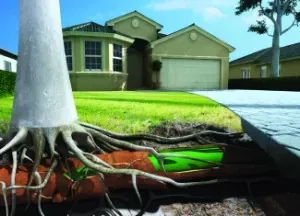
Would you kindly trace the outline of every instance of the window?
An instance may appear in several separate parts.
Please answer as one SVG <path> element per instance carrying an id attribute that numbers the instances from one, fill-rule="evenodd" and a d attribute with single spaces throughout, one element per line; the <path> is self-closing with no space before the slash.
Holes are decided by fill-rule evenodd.
<path id="1" fill-rule="evenodd" d="M 250 68 L 243 68 L 242 71 L 242 75 L 243 79 L 251 78 L 250 77 Z"/>
<path id="2" fill-rule="evenodd" d="M 123 71 L 122 56 L 122 46 L 117 44 L 113 44 L 113 71 L 121 72 Z"/>
<path id="3" fill-rule="evenodd" d="M 261 66 L 260 71 L 260 77 L 263 78 L 267 77 L 267 66 Z"/>
<path id="4" fill-rule="evenodd" d="M 97 71 L 101 71 L 102 67 L 102 55 L 101 42 L 97 41 L 85 41 L 85 68 L 86 70 Z"/>
<path id="5" fill-rule="evenodd" d="M 7 61 L 4 60 L 4 70 L 10 72 L 12 72 L 12 66 L 11 62 Z"/>
<path id="6" fill-rule="evenodd" d="M 64 42 L 64 43 L 66 58 L 67 66 L 69 71 L 72 71 L 73 70 L 72 57 L 72 46 L 71 41 L 68 41 Z"/>

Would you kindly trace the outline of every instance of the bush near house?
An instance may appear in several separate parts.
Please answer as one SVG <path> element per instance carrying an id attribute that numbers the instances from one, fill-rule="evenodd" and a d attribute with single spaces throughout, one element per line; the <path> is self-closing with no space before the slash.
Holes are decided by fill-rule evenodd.
<path id="1" fill-rule="evenodd" d="M 152 70 L 155 71 L 160 71 L 162 67 L 162 62 L 158 60 L 154 60 L 152 63 Z"/>
<path id="2" fill-rule="evenodd" d="M 260 90 L 264 90 L 285 91 L 300 91 L 300 78 L 299 76 L 297 77 L 287 77 L 267 78 L 261 78 L 241 79 L 233 79 L 229 80 L 228 88 L 231 89 L 241 89 Z"/>
<path id="3" fill-rule="evenodd" d="M 0 97 L 4 96 L 8 94 L 12 94 L 14 91 L 16 79 L 16 73 L 9 72 L 1 70 L 0 71 Z"/>

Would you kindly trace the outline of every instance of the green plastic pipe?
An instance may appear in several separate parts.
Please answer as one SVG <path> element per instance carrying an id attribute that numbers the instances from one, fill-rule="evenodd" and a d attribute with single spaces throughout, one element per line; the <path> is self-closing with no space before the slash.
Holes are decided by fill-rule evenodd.
<path id="1" fill-rule="evenodd" d="M 164 164 L 166 172 L 180 172 L 192 170 L 206 169 L 218 166 L 210 163 L 207 163 L 197 160 L 198 159 L 204 160 L 216 163 L 221 163 L 223 159 L 223 152 L 220 148 L 213 146 L 197 146 L 199 147 L 179 148 L 163 150 L 158 151 L 161 155 L 168 154 L 173 154 L 192 157 L 191 159 L 182 158 L 178 157 L 165 157 Z M 93 171 L 88 169 L 85 165 L 81 167 L 74 170 L 69 173 L 62 174 L 69 179 L 71 179 L 74 181 L 79 181 L 89 176 L 94 176 L 97 174 Z M 149 160 L 155 168 L 155 171 L 162 171 L 161 167 L 157 159 L 151 154 L 147 156 Z"/>
<path id="2" fill-rule="evenodd" d="M 219 148 L 214 146 L 206 147 L 208 146 L 200 147 L 192 148 L 191 147 L 187 148 L 182 148 L 170 149 L 158 151 L 161 155 L 168 154 L 173 154 L 191 157 L 195 159 L 189 159 L 177 157 L 165 157 L 164 165 L 166 172 L 180 172 L 192 170 L 206 169 L 208 168 L 217 167 L 217 165 L 197 160 L 198 159 L 204 160 L 216 163 L 221 163 L 223 159 L 223 151 Z M 148 158 L 154 167 L 156 171 L 162 171 L 161 167 L 157 159 L 151 154 L 148 157 Z"/>

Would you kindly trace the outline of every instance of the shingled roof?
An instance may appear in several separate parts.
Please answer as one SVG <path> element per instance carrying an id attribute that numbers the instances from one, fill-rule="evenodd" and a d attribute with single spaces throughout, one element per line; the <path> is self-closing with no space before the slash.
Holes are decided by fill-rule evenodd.
<path id="1" fill-rule="evenodd" d="M 130 36 L 114 30 L 113 31 L 112 27 L 108 26 L 104 26 L 94 22 L 86 22 L 88 23 L 84 23 L 67 27 L 63 28 L 63 32 L 72 31 L 89 32 L 94 32 L 109 33 L 113 33 L 118 34 L 129 38 L 133 38 Z"/>
<path id="2" fill-rule="evenodd" d="M 0 48 L 0 55 L 2 55 L 10 58 L 13 59 L 17 60 L 17 58 L 18 56 L 10 52 Z"/>
<path id="3" fill-rule="evenodd" d="M 269 48 L 263 49 L 258 51 L 242 57 L 238 59 L 234 60 L 230 62 L 230 65 L 236 64 L 240 64 L 253 62 L 260 63 L 270 63 L 272 58 L 272 51 L 271 47 Z M 300 43 L 296 43 L 294 44 L 288 45 L 280 48 L 280 60 L 288 59 L 289 58 L 300 57 Z"/>

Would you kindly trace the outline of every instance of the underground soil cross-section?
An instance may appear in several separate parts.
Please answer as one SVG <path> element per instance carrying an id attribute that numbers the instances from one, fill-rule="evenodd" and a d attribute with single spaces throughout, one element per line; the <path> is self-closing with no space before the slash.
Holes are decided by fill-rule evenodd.
<path id="1" fill-rule="evenodd" d="M 122 196 L 119 192 L 123 190 L 135 191 L 136 196 L 133 203 L 141 203 L 140 208 L 144 211 L 161 196 L 177 197 L 176 192 L 184 199 L 203 199 L 207 197 L 215 198 L 233 196 L 248 196 L 259 187 L 256 183 L 258 178 L 262 183 L 270 185 L 269 179 L 277 176 L 277 170 L 272 160 L 244 133 L 237 134 L 224 128 L 198 123 L 164 123 L 150 129 L 149 137 L 142 140 L 140 135 L 124 135 L 108 132 L 102 129 L 102 133 L 111 138 L 129 140 L 137 146 L 154 148 L 160 154 L 165 156 L 164 166 L 168 169 L 167 177 L 180 182 L 208 181 L 220 178 L 221 181 L 211 186 L 195 186 L 191 189 L 176 188 L 164 183 L 138 177 L 134 179 L 128 176 L 109 174 L 104 174 L 104 184 L 100 184 L 99 177 L 92 172 L 86 175 L 81 180 L 82 163 L 71 157 L 65 163 L 71 170 L 79 172 L 68 172 L 62 167 L 57 168 L 53 174 L 55 178 L 49 180 L 43 191 L 42 202 L 62 202 L 61 207 L 68 206 L 77 200 L 83 200 L 102 197 L 109 193 L 112 203 Z M 113 167 L 135 169 L 155 174 L 163 177 L 165 174 L 157 159 L 148 151 L 126 151 L 112 148 L 108 145 L 104 153 L 94 154 L 99 159 Z M 32 166 L 29 165 L 18 169 L 16 182 L 20 183 L 19 175 L 25 185 Z M 2 173 L 9 169 L 7 165 L 11 158 L 4 154 L 2 158 Z M 17 199 L 20 204 L 28 202 L 25 191 L 17 193 Z M 43 179 L 47 174 L 47 159 L 39 169 Z M 200 158 L 193 158 L 193 155 L 211 156 L 211 162 Z M 37 203 L 37 193 L 32 193 L 32 202 Z M 52 204 L 43 204 L 44 212 L 52 210 L 47 207 Z M 194 139 L 184 139 L 178 144 L 173 140 L 188 137 Z M 160 195 L 154 193 L 149 197 L 148 190 L 166 194 Z M 222 183 L 222 179 L 234 179 L 231 181 Z M 157 137 L 164 143 L 157 144 Z M 227 191 L 229 187 L 228 182 L 231 182 L 231 190 Z M 192 191 L 202 191 L 197 195 Z M 177 158 L 178 154 L 187 157 Z M 7 193 L 8 201 L 11 194 Z M 82 124 L 89 128 L 89 124 Z M 233 188 L 240 188 L 239 192 Z M 22 205 L 17 208 L 22 210 Z M 176 157 L 168 154 L 174 155 L 174 148 Z M 80 206 L 81 201 L 76 204 Z M 194 154 L 189 155 L 190 151 Z"/>

